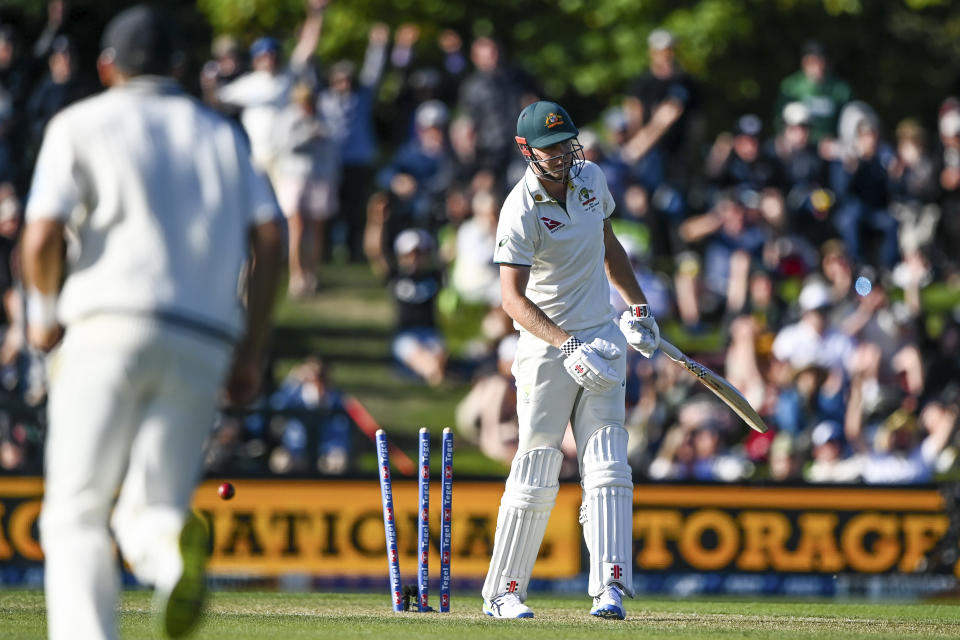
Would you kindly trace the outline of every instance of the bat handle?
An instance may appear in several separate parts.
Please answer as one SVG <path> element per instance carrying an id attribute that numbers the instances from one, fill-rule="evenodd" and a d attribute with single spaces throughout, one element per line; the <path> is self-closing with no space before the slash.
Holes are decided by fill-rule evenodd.
<path id="1" fill-rule="evenodd" d="M 686 359 L 682 352 L 670 342 L 661 337 L 659 348 L 667 357 L 674 361 L 682 363 Z"/>

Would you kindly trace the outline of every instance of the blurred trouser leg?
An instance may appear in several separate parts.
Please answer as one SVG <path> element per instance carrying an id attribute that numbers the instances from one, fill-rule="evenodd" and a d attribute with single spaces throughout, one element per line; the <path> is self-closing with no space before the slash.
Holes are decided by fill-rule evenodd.
<path id="1" fill-rule="evenodd" d="M 888 209 L 878 209 L 871 212 L 867 222 L 870 227 L 881 233 L 880 266 L 886 269 L 893 269 L 897 262 L 900 254 L 898 235 L 899 223 Z"/>
<path id="2" fill-rule="evenodd" d="M 127 453 L 138 419 L 137 394 L 127 370 L 131 362 L 127 355 L 103 350 L 78 348 L 69 333 L 60 351 L 51 361 L 51 381 L 48 406 L 49 424 L 45 453 L 45 493 L 40 525 L 41 540 L 45 556 L 45 583 L 49 638 L 115 638 L 115 608 L 118 585 L 117 565 L 108 529 L 109 510 L 127 462 Z"/>
<path id="3" fill-rule="evenodd" d="M 169 338 L 157 346 L 156 359 L 162 363 L 162 373 L 156 381 L 155 392 L 144 408 L 142 422 L 132 446 L 129 468 L 125 476 L 112 523 L 121 550 L 138 580 L 168 592 L 182 572 L 182 563 L 178 540 L 200 471 L 204 440 L 213 426 L 216 398 L 228 363 L 229 351 L 221 344 L 202 345 Z"/>
<path id="4" fill-rule="evenodd" d="M 343 239 L 351 261 L 356 262 L 364 260 L 363 245 L 363 234 L 366 221 L 367 202 L 371 194 L 373 179 L 373 169 L 366 165 L 343 165 L 342 170 L 339 194 L 339 209 L 334 223 L 346 234 Z"/>
<path id="5" fill-rule="evenodd" d="M 860 223 L 864 216 L 864 206 L 858 201 L 850 201 L 838 207 L 833 214 L 833 221 L 836 229 L 847 248 L 849 254 L 856 263 L 862 263 L 863 259 L 860 244 Z"/>
<path id="6" fill-rule="evenodd" d="M 504 592 L 514 592 L 523 602 L 536 559 L 558 491 L 558 478 L 563 456 L 559 449 L 580 388 L 566 372 L 562 363 L 563 357 L 560 351 L 530 334 L 521 333 L 513 371 L 517 381 L 518 397 L 519 443 L 501 501 L 490 565 L 482 590 L 485 600 L 489 601 Z"/>

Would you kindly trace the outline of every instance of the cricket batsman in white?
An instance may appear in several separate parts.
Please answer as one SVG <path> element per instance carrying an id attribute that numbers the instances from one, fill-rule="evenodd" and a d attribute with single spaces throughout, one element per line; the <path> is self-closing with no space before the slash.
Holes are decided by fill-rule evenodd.
<path id="1" fill-rule="evenodd" d="M 207 543 L 206 525 L 188 509 L 200 471 L 203 443 L 213 424 L 216 400 L 225 379 L 228 401 L 244 404 L 256 391 L 283 246 L 278 207 L 269 184 L 251 166 L 248 144 L 236 125 L 186 94 L 169 74 L 182 61 L 175 28 L 160 12 L 141 6 L 122 11 L 104 32 L 97 70 L 109 90 L 62 110 L 47 127 L 29 195 L 22 247 L 29 341 L 36 349 L 53 350 L 48 360 L 49 389 L 44 501 L 40 521 L 49 638 L 116 639 L 115 611 L 119 584 L 114 539 L 138 580 L 155 588 L 155 602 L 161 629 L 172 638 L 186 635 L 201 616 Z M 246 281 L 247 309 L 245 315 L 238 292 L 242 264 L 252 256 Z"/>
<path id="2" fill-rule="evenodd" d="M 516 142 L 528 165 L 524 176 L 512 190 L 501 209 L 494 259 L 500 266 L 502 305 L 521 333 L 513 369 L 518 391 L 519 444 L 501 502 L 492 557 L 482 592 L 484 613 L 497 618 L 533 618 L 533 612 L 525 603 L 530 577 L 557 494 L 562 456 L 560 446 L 567 424 L 571 423 L 577 445 L 583 494 L 580 518 L 589 555 L 589 595 L 593 597 L 592 615 L 612 619 L 624 619 L 623 594 L 632 595 L 632 472 L 627 460 L 628 434 L 624 427 L 626 344 L 650 358 L 659 345 L 659 332 L 624 250 L 610 228 L 614 202 L 600 167 L 584 160 L 577 129 L 567 112 L 555 102 L 541 101 L 527 106 L 518 117 Z M 611 282 L 630 306 L 617 323 L 608 295 Z"/>

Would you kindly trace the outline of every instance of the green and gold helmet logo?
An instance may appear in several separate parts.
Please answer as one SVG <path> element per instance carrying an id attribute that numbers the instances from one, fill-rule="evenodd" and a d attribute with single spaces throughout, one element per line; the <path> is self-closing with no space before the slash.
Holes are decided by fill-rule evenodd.
<path id="1" fill-rule="evenodd" d="M 552 112 L 546 116 L 545 126 L 549 129 L 551 129 L 557 126 L 564 124 L 562 116 L 556 113 Z"/>

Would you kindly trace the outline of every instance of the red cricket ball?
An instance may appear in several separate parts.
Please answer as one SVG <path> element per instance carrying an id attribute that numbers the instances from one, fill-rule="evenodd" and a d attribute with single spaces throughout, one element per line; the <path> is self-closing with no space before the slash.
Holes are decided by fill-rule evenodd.
<path id="1" fill-rule="evenodd" d="M 233 484 L 229 482 L 223 482 L 218 488 L 218 494 L 222 500 L 229 500 L 233 498 L 235 494 L 235 489 Z"/>

